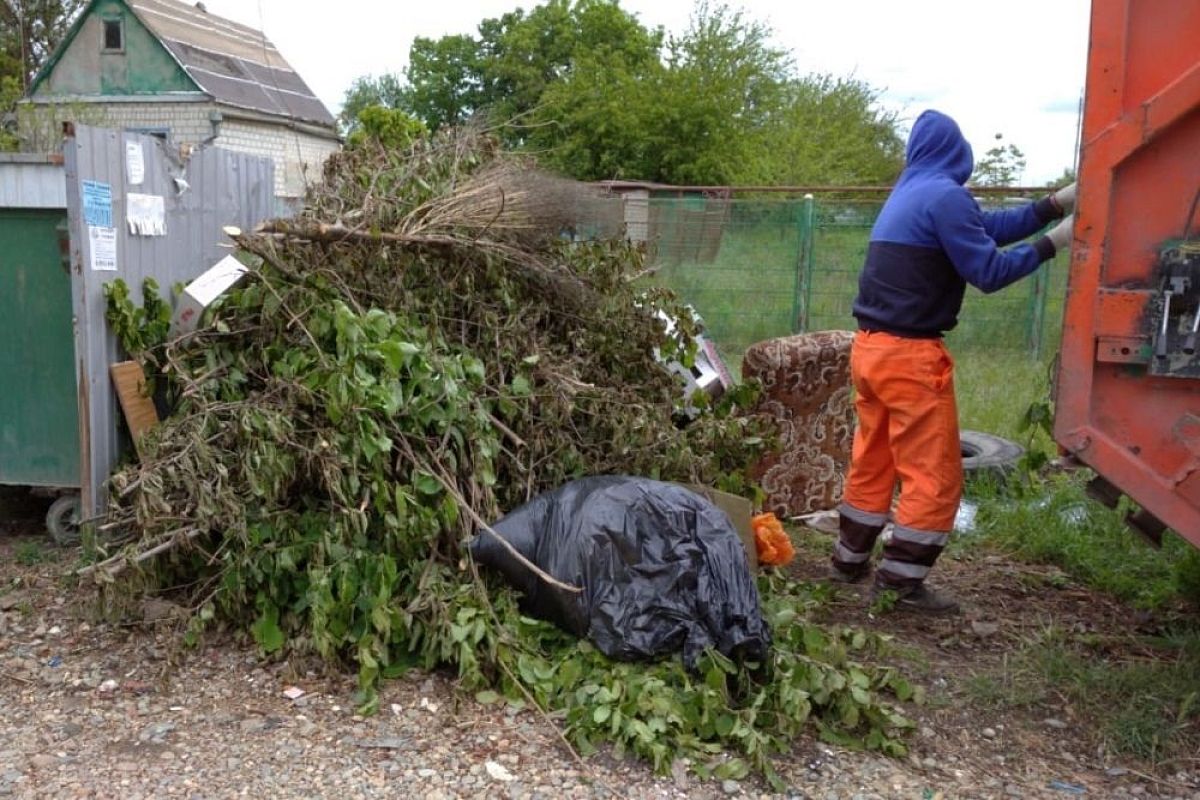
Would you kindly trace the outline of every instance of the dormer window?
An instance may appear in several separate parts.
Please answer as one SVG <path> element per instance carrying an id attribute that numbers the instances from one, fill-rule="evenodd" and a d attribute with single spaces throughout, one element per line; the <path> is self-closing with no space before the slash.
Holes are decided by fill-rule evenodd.
<path id="1" fill-rule="evenodd" d="M 124 51 L 123 23 L 122 17 L 103 19 L 103 30 L 104 44 L 103 51 L 107 53 L 118 53 Z"/>

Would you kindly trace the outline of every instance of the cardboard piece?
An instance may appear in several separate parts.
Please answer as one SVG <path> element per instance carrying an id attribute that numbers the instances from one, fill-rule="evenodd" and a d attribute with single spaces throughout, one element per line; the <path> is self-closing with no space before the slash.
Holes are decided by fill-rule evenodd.
<path id="1" fill-rule="evenodd" d="M 148 394 L 143 369 L 139 363 L 133 360 L 110 365 L 110 374 L 136 449 L 140 457 L 142 435 L 159 423 L 158 414 L 152 399 Z"/>
<path id="2" fill-rule="evenodd" d="M 751 572 L 758 571 L 757 550 L 752 526 L 753 504 L 746 498 L 697 484 L 682 484 L 688 489 L 702 496 L 723 510 L 729 517 L 739 535 L 746 550 Z"/>
<path id="3" fill-rule="evenodd" d="M 170 332 L 171 337 L 194 331 L 201 316 L 206 308 L 231 287 L 247 272 L 247 268 L 232 256 L 227 256 L 186 286 L 177 303 Z"/>

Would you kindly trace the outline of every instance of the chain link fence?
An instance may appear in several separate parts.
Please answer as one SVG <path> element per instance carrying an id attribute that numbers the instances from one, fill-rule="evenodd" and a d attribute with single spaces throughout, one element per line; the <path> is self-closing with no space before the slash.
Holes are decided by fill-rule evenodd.
<path id="1" fill-rule="evenodd" d="M 856 328 L 851 310 L 871 230 L 887 192 L 843 190 L 791 199 L 733 199 L 728 191 L 642 200 L 646 241 L 657 280 L 672 288 L 702 316 L 710 334 L 728 356 L 737 359 L 749 345 L 761 340 L 807 331 Z M 1066 280 L 1067 257 L 1061 255 L 1031 277 L 995 294 L 985 295 L 969 286 L 957 328 L 947 338 L 957 350 L 1025 351 L 1035 358 L 1056 347 Z M 983 201 L 985 208 L 1028 202 L 1029 192 L 988 195 Z"/>

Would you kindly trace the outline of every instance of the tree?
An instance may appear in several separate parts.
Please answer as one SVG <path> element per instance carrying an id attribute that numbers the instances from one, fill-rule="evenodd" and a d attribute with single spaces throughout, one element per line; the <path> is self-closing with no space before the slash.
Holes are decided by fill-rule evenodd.
<path id="1" fill-rule="evenodd" d="M 406 109 L 424 121 L 431 130 L 465 121 L 485 108 L 497 121 L 520 120 L 539 106 L 548 87 L 574 76 L 578 60 L 619 52 L 622 63 L 648 65 L 657 61 L 662 33 L 647 29 L 613 0 L 551 0 L 527 13 L 519 10 L 479 23 L 479 38 L 457 35 L 434 40 L 419 38 L 414 41 L 406 74 L 410 92 Z"/>
<path id="2" fill-rule="evenodd" d="M 17 101 L 21 98 L 38 72 L 62 41 L 75 17 L 85 4 L 85 0 L 0 0 L 0 119 L 9 118 L 15 111 Z M 19 140 L 6 121 L 0 128 L 0 150 L 14 150 L 18 148 Z"/>
<path id="3" fill-rule="evenodd" d="M 972 186 L 997 187 L 1018 185 L 1026 166 L 1026 160 L 1022 151 L 1012 143 L 1002 144 L 1003 134 L 998 132 L 995 136 L 997 144 L 987 151 L 985 155 L 977 161 L 974 173 L 969 182 Z"/>
<path id="4" fill-rule="evenodd" d="M 1050 189 L 1058 189 L 1076 181 L 1077 179 L 1075 167 L 1068 167 L 1063 169 L 1059 176 L 1046 183 L 1046 187 Z"/>
<path id="5" fill-rule="evenodd" d="M 371 140 L 388 149 L 399 150 L 410 148 L 414 142 L 427 133 L 425 125 L 419 120 L 401 110 L 374 105 L 360 111 L 353 132 L 348 136 L 347 147 L 352 148 L 361 147 Z"/>
<path id="6" fill-rule="evenodd" d="M 7 75 L 0 78 L 0 113 L 6 116 L 10 114 L 23 93 L 20 82 L 15 76 Z M 15 126 L 15 118 L 10 126 L 8 119 L 0 126 L 0 151 L 14 151 L 19 149 L 20 141 L 14 130 Z"/>
<path id="7" fill-rule="evenodd" d="M 687 31 L 668 45 L 667 78 L 655 103 L 650 134 L 661 143 L 662 176 L 675 183 L 732 183 L 761 155 L 761 134 L 785 109 L 787 81 L 792 77 L 793 67 L 788 53 L 770 45 L 771 28 L 723 5 L 713 7 L 702 1 L 696 8 Z"/>
<path id="8" fill-rule="evenodd" d="M 665 63 L 637 70 L 610 54 L 579 59 L 571 76 L 547 88 L 530 139 L 552 166 L 583 179 L 627 177 L 680 184 L 882 183 L 892 181 L 903 166 L 903 144 L 894 114 L 878 108 L 878 93 L 862 81 L 817 75 L 795 78 L 789 55 L 770 45 L 771 29 L 725 7 L 700 4 L 686 33 L 669 41 Z"/>
<path id="9" fill-rule="evenodd" d="M 370 107 L 377 106 L 393 109 L 406 107 L 407 103 L 407 89 L 396 74 L 386 74 L 378 77 L 372 76 L 364 76 L 355 80 L 345 94 L 342 109 L 339 115 L 339 121 L 345 132 L 350 133 L 357 127 L 361 112 Z"/>
<path id="10" fill-rule="evenodd" d="M 479 42 L 467 35 L 454 35 L 435 40 L 419 37 L 415 39 L 410 51 L 410 63 L 406 70 L 408 84 L 404 107 L 431 129 L 459 124 L 466 121 L 473 112 L 484 105 L 482 92 L 484 77 Z"/>
<path id="11" fill-rule="evenodd" d="M 548 87 L 543 95 L 541 107 L 533 114 L 528 130 L 528 147 L 538 153 L 542 162 L 560 172 L 584 180 L 617 178 L 669 180 L 662 168 L 661 137 L 652 135 L 656 103 L 664 94 L 665 67 L 655 61 L 640 68 L 627 63 L 614 52 L 581 55 L 571 76 Z"/>
<path id="12" fill-rule="evenodd" d="M 534 150 L 546 164 L 579 179 L 629 178 L 684 184 L 819 182 L 871 183 L 892 180 L 902 165 L 903 144 L 898 135 L 895 115 L 879 109 L 877 92 L 863 82 L 820 75 L 796 77 L 790 54 L 772 44 L 772 29 L 736 10 L 699 0 L 686 31 L 666 41 L 660 29 L 648 29 L 614 0 L 551 0 L 527 12 L 519 10 L 480 22 L 477 35 L 415 40 L 403 85 L 393 77 L 386 88 L 379 79 L 359 79 L 347 94 L 345 122 L 349 128 L 367 99 L 411 113 L 433 130 L 486 113 L 494 123 L 511 123 L 503 132 L 510 145 Z"/>
<path id="13" fill-rule="evenodd" d="M 17 76 L 23 90 L 27 88 L 40 69 L 62 41 L 75 17 L 87 0 L 0 0 L 0 76 Z"/>
<path id="14" fill-rule="evenodd" d="M 878 92 L 864 82 L 851 78 L 839 78 L 829 75 L 811 75 L 788 82 L 783 111 L 770 122 L 762 138 L 762 153 L 740 178 L 745 183 L 805 185 L 817 184 L 848 185 L 888 184 L 897 177 L 904 165 L 904 142 L 899 133 L 897 114 L 878 106 Z"/>
<path id="15" fill-rule="evenodd" d="M 745 165 L 758 157 L 759 132 L 781 109 L 792 64 L 786 53 L 769 45 L 769 28 L 725 7 L 699 4 L 687 31 L 667 43 L 665 64 L 649 58 L 630 57 L 629 51 L 610 47 L 577 59 L 580 68 L 545 91 L 530 141 L 556 166 L 584 179 L 627 177 L 682 184 L 733 182 Z"/>

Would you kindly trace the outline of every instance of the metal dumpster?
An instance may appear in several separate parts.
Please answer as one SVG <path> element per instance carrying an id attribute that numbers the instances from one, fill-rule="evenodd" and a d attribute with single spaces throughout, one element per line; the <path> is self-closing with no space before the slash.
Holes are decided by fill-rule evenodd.
<path id="1" fill-rule="evenodd" d="M 70 491 L 52 506 L 48 524 L 56 539 L 70 538 L 78 518 L 79 442 L 72 318 L 71 283 L 66 256 L 68 234 L 64 169 L 60 157 L 0 153 L 0 343 L 0 386 L 0 478 L 0 484 Z"/>
<path id="2" fill-rule="evenodd" d="M 1101 476 L 1092 484 L 1095 496 L 1114 506 L 1123 492 L 1141 507 L 1128 520 L 1154 541 L 1160 538 L 1166 525 L 1200 548 L 1200 254 L 1200 157 L 1200 0 L 1175 0 L 1157 3 L 1141 0 L 1094 0 L 1076 219 L 1057 390 L 1056 440 Z"/>

